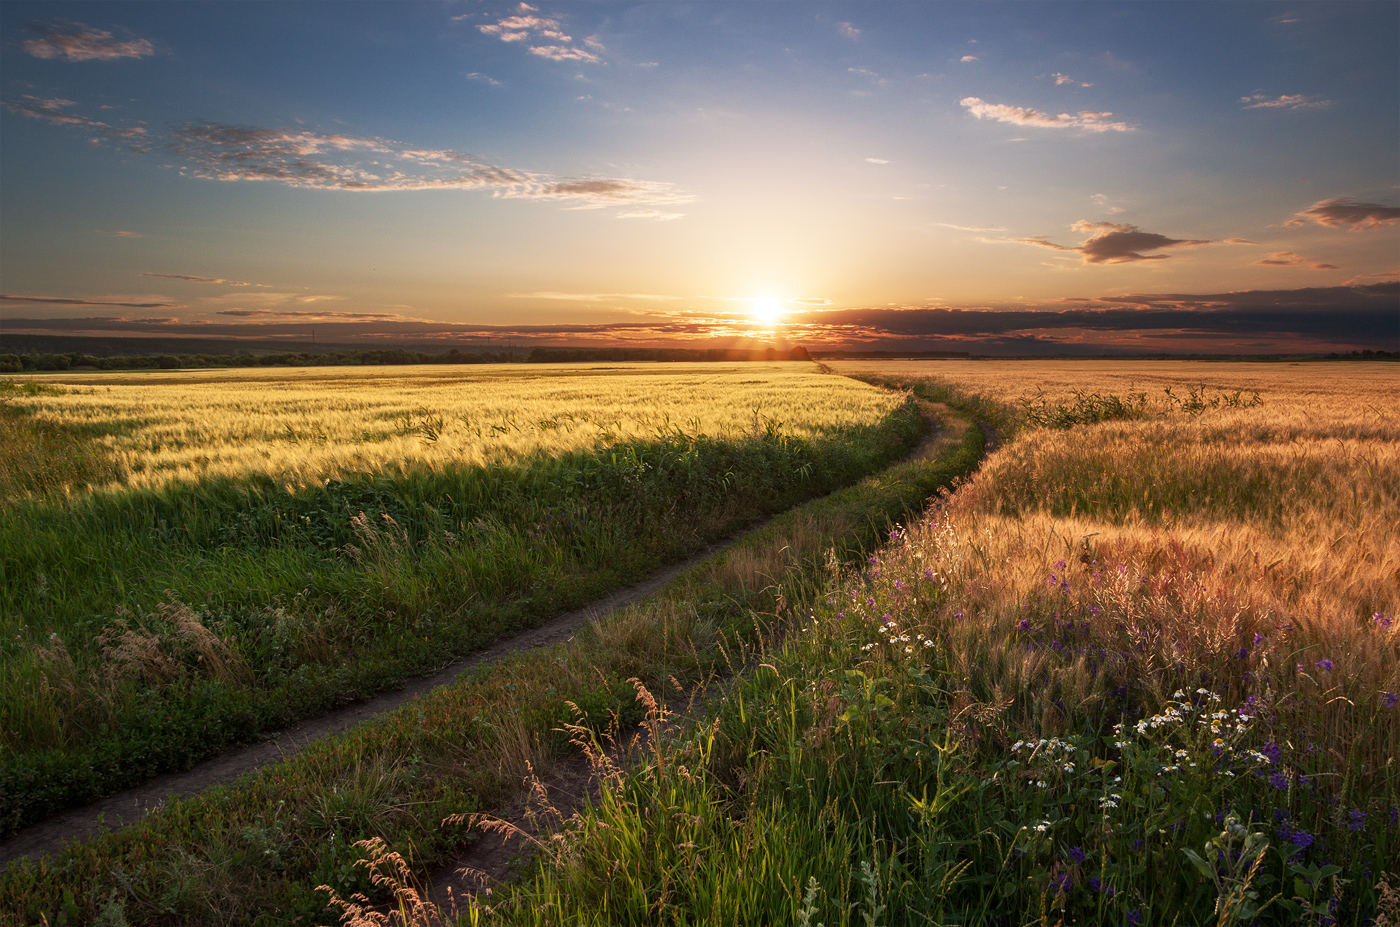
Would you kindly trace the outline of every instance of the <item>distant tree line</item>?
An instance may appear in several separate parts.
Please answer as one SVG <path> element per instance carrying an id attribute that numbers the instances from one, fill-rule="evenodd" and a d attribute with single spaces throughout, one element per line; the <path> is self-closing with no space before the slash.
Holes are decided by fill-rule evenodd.
<path id="1" fill-rule="evenodd" d="M 705 350 L 609 348 L 535 348 L 526 356 L 510 351 L 470 353 L 456 349 L 436 354 L 396 348 L 324 353 L 299 352 L 262 354 L 154 354 L 99 356 L 77 353 L 0 354 L 0 373 L 59 371 L 75 369 L 126 370 L 282 367 L 367 366 L 430 364 L 486 364 L 519 362 L 716 361 L 810 360 L 807 350 L 799 346 L 789 349 L 770 348 L 754 350 L 726 349 Z"/>

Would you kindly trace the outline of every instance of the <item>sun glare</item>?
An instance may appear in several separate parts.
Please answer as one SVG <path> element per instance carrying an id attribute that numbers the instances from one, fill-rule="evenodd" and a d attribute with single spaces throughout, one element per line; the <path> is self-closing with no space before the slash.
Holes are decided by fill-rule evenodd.
<path id="1" fill-rule="evenodd" d="M 754 301 L 752 313 L 754 321 L 763 326 L 769 328 L 775 327 L 781 323 L 783 314 L 782 307 L 779 300 L 772 298 L 761 298 Z"/>

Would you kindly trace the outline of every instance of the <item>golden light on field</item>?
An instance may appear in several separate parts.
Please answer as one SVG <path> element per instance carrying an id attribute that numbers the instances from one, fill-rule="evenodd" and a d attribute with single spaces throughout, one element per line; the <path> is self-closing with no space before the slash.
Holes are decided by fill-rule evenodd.
<path id="1" fill-rule="evenodd" d="M 556 454 L 624 441 L 646 440 L 674 429 L 724 439 L 745 435 L 770 423 L 787 435 L 815 439 L 850 425 L 873 425 L 899 404 L 895 395 L 852 380 L 827 376 L 808 364 L 635 364 L 588 367 L 543 364 L 511 365 L 211 370 L 113 375 L 73 373 L 36 378 L 67 390 L 66 394 L 35 396 L 30 402 L 38 419 L 97 430 L 121 462 L 125 486 L 159 486 L 174 481 L 267 474 L 297 484 L 353 472 L 509 462 L 539 453 Z"/>

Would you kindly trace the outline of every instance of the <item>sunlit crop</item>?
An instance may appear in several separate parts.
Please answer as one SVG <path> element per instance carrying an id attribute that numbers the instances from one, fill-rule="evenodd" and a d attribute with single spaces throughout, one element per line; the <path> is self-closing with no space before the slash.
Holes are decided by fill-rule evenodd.
<path id="1" fill-rule="evenodd" d="M 68 390 L 64 395 L 38 394 L 23 398 L 38 419 L 86 429 L 113 451 L 126 486 L 156 486 L 208 476 L 240 476 L 259 472 L 297 484 L 347 472 L 379 471 L 426 463 L 434 467 L 502 462 L 654 436 L 676 430 L 723 439 L 774 429 L 794 437 L 818 437 L 850 425 L 872 425 L 897 405 L 897 397 L 846 379 L 823 375 L 807 364 L 686 365 L 630 364 L 596 368 L 537 364 L 458 367 L 325 368 L 133 374 L 65 374 L 37 378 Z"/>

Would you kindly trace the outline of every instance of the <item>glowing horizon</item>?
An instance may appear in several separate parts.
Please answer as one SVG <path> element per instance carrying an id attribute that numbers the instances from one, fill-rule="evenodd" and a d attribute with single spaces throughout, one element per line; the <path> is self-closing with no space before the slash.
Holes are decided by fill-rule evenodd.
<path id="1" fill-rule="evenodd" d="M 13 2 L 2 7 L 0 177 L 0 331 L 290 338 L 312 326 L 356 340 L 518 338 L 534 343 L 718 345 L 765 335 L 810 345 L 1029 352 L 1094 349 L 1259 351 L 1400 348 L 1400 105 L 1399 4 L 1326 4 L 739 4 L 308 3 L 175 5 L 118 1 L 101 5 Z"/>

